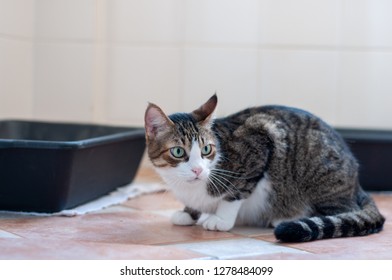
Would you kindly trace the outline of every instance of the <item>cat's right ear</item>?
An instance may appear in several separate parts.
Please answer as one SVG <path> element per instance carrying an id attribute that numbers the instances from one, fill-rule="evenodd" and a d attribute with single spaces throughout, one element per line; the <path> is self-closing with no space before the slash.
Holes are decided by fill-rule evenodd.
<path id="1" fill-rule="evenodd" d="M 213 114 L 217 105 L 217 100 L 218 102 L 217 96 L 215 93 L 209 100 L 197 109 L 192 112 L 192 114 L 198 122 L 201 122 L 205 124 L 211 123 L 210 122 L 213 117 Z"/>
<path id="2" fill-rule="evenodd" d="M 170 127 L 174 125 L 173 123 L 166 115 L 157 105 L 150 103 L 149 104 L 145 113 L 145 124 L 146 138 L 149 139 L 155 138 L 159 132 L 167 130 Z"/>

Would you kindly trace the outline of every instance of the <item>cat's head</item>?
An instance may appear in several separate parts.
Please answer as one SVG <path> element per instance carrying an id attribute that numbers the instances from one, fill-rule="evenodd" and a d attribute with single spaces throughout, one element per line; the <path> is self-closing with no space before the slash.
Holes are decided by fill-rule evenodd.
<path id="1" fill-rule="evenodd" d="M 145 117 L 145 123 L 146 139 L 148 155 L 152 163 L 163 178 L 167 181 L 175 181 L 180 184 L 190 184 L 198 182 L 207 182 L 210 171 L 216 163 L 218 159 L 217 152 L 217 144 L 215 136 L 211 129 L 213 120 L 213 113 L 217 104 L 217 97 L 215 94 L 204 104 L 197 109 L 190 113 L 178 113 L 168 116 L 156 104 L 149 104 L 146 110 Z"/>

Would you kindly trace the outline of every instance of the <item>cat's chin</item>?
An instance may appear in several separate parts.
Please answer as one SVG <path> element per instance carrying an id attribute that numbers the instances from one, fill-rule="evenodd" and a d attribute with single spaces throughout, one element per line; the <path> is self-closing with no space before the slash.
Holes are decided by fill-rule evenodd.
<path id="1" fill-rule="evenodd" d="M 206 180 L 205 180 L 201 178 L 192 178 L 194 179 L 184 180 L 182 186 L 182 187 L 186 187 L 187 186 L 193 188 L 191 189 L 198 187 L 196 188 L 203 187 L 203 188 L 205 187 L 207 183 Z"/>
<path id="2" fill-rule="evenodd" d="M 185 182 L 192 184 L 204 183 L 206 181 L 200 178 L 192 178 L 194 179 L 190 179 Z"/>

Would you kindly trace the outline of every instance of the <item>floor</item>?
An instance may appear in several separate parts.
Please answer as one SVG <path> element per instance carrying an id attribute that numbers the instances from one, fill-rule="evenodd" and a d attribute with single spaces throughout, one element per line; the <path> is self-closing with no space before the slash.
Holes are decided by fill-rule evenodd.
<path id="1" fill-rule="evenodd" d="M 327 240 L 296 244 L 284 244 L 276 241 L 271 229 L 249 228 L 236 228 L 229 232 L 213 232 L 203 230 L 200 226 L 184 227 L 171 225 L 169 218 L 172 212 L 184 207 L 175 200 L 170 192 L 159 192 L 132 199 L 122 204 L 89 214 L 72 217 L 41 217 L 12 214 L 0 214 L 0 259 L 148 259 L 311 259 L 392 259 L 392 193 L 372 193 L 381 211 L 387 219 L 384 229 L 381 233 L 364 237 L 346 238 Z M 154 182 L 158 178 L 148 168 L 141 168 L 135 181 Z"/>

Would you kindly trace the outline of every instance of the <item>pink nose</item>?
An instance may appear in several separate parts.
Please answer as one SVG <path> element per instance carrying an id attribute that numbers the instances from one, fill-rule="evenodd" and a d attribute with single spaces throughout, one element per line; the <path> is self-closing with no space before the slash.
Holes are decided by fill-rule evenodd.
<path id="1" fill-rule="evenodd" d="M 194 167 L 196 168 L 192 168 L 192 172 L 196 174 L 196 176 L 198 176 L 202 173 L 203 169 L 199 167 Z"/>

